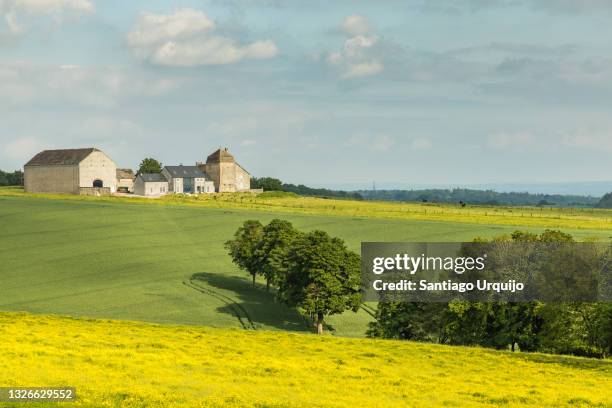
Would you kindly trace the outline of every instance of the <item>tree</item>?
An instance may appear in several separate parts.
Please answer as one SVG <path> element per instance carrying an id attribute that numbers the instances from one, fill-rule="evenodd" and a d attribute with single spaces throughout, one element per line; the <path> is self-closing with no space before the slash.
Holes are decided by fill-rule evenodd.
<path id="1" fill-rule="evenodd" d="M 261 178 L 252 178 L 251 183 L 252 188 L 260 188 L 266 191 L 283 191 L 283 185 L 281 180 L 275 178 L 267 177 Z"/>
<path id="2" fill-rule="evenodd" d="M 369 327 L 366 333 L 368 337 L 375 337 L 441 343 L 446 343 L 447 341 L 445 322 L 448 316 L 448 312 L 447 305 L 443 303 L 403 302 L 379 302 L 375 316 L 375 321 L 369 323 Z"/>
<path id="3" fill-rule="evenodd" d="M 148 157 L 142 160 L 137 171 L 137 175 L 144 174 L 157 173 L 161 173 L 162 167 L 162 163 L 153 158 Z"/>
<path id="4" fill-rule="evenodd" d="M 278 284 L 286 271 L 287 265 L 287 255 L 291 245 L 299 234 L 290 222 L 278 219 L 274 219 L 267 225 L 263 229 L 263 233 L 254 253 L 258 267 L 258 272 L 264 276 L 266 280 L 266 290 L 269 291 L 270 284 Z"/>
<path id="5" fill-rule="evenodd" d="M 23 171 L 17 170 L 11 173 L 2 171 L 0 169 L 0 186 L 16 186 L 23 185 Z"/>
<path id="6" fill-rule="evenodd" d="M 602 197 L 597 205 L 597 207 L 602 208 L 612 208 L 612 192 L 606 194 Z"/>
<path id="7" fill-rule="evenodd" d="M 361 301 L 360 280 L 360 256 L 348 250 L 341 239 L 331 237 L 324 231 L 313 231 L 297 238 L 293 243 L 287 254 L 287 271 L 280 283 L 277 295 L 278 299 L 289 306 L 301 308 L 316 320 L 316 330 L 319 335 L 323 333 L 324 316 L 341 313 L 347 310 L 357 311 Z"/>
<path id="8" fill-rule="evenodd" d="M 255 286 L 256 278 L 259 266 L 256 258 L 254 254 L 263 234 L 263 226 L 258 220 L 246 220 L 234 235 L 234 239 L 226 242 L 225 246 L 234 263 L 241 269 L 247 271 L 252 277 L 253 286 Z"/>

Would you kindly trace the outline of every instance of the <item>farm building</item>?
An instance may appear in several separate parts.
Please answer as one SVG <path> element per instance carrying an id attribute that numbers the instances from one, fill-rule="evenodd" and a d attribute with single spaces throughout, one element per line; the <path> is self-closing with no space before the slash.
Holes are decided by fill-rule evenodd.
<path id="1" fill-rule="evenodd" d="M 24 186 L 26 192 L 35 193 L 59 193 L 104 195 L 114 193 L 117 185 L 116 164 L 103 152 L 95 148 L 46 150 L 34 156 L 24 167 Z"/>
<path id="2" fill-rule="evenodd" d="M 206 163 L 197 163 L 197 166 L 213 181 L 216 192 L 237 192 L 250 190 L 250 183 L 251 177 L 250 173 L 237 163 L 233 155 L 230 154 L 227 148 L 217 150 L 207 157 Z"/>
<path id="3" fill-rule="evenodd" d="M 169 192 L 176 193 L 187 193 L 191 194 L 202 193 L 213 193 L 215 190 L 214 184 L 202 170 L 196 166 L 165 166 L 162 170 L 162 175 L 168 182 Z"/>
<path id="4" fill-rule="evenodd" d="M 117 190 L 120 191 L 128 192 L 132 193 L 134 190 L 134 181 L 135 177 L 134 173 L 132 169 L 116 169 L 117 179 Z"/>
<path id="5" fill-rule="evenodd" d="M 159 172 L 154 174 L 139 174 L 136 178 L 134 182 L 134 194 L 142 196 L 157 196 L 164 195 L 168 193 L 168 182 Z"/>

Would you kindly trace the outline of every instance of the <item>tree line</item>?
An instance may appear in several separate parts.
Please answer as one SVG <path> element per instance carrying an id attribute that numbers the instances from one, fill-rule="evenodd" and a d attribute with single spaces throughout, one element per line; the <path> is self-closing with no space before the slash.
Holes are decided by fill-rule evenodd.
<path id="1" fill-rule="evenodd" d="M 23 185 L 23 171 L 18 170 L 11 172 L 5 172 L 0 169 L 0 186 L 18 186 Z"/>
<path id="2" fill-rule="evenodd" d="M 367 190 L 347 191 L 308 187 L 302 184 L 297 185 L 283 182 L 279 179 L 270 177 L 254 177 L 251 181 L 251 188 L 260 188 L 266 191 L 280 191 L 289 192 L 304 196 L 313 196 L 327 198 L 335 198 L 361 200 L 394 201 L 459 204 L 463 206 L 468 204 L 477 205 L 485 205 L 557 207 L 612 208 L 612 193 L 607 194 L 600 198 L 591 196 L 552 194 L 535 194 L 524 192 L 498 192 L 491 190 L 480 190 L 459 188 L 455 189 L 386 190 Z"/>
<path id="3" fill-rule="evenodd" d="M 262 189 L 265 191 L 280 191 L 293 193 L 304 196 L 313 196 L 327 198 L 336 198 L 343 199 L 362 200 L 363 198 L 360 193 L 320 188 L 314 188 L 306 186 L 302 184 L 296 185 L 295 184 L 283 183 L 280 179 L 269 177 L 258 178 L 254 177 L 251 180 L 251 188 L 258 189 Z"/>
<path id="4" fill-rule="evenodd" d="M 225 247 L 233 261 L 239 268 L 249 273 L 255 286 L 257 276 L 262 276 L 266 283 L 266 291 L 275 288 L 277 301 L 296 308 L 312 318 L 317 333 L 323 334 L 325 316 L 342 313 L 347 310 L 357 311 L 361 303 L 360 276 L 360 256 L 346 248 L 344 241 L 319 230 L 305 232 L 297 231 L 289 221 L 275 219 L 265 226 L 255 220 L 247 220 L 235 233 L 233 239 L 226 242 Z"/>
<path id="5" fill-rule="evenodd" d="M 464 300 L 456 300 L 449 302 L 432 303 L 416 302 L 399 302 L 379 303 L 375 316 L 376 320 L 371 323 L 367 334 L 371 337 L 402 339 L 453 345 L 483 346 L 492 348 L 576 355 L 603 358 L 612 354 L 612 302 L 479 302 Z M 553 243 L 574 242 L 572 235 L 549 230 L 539 234 L 516 232 L 507 238 L 496 238 L 502 244 L 498 246 L 507 251 L 509 247 L 502 242 L 507 241 L 523 243 L 537 242 L 542 243 Z M 588 274 L 588 265 L 578 262 L 574 265 L 566 265 L 573 260 L 572 256 L 546 261 L 550 271 L 560 270 L 558 264 L 564 263 L 563 271 L 575 267 L 576 274 Z M 553 290 L 564 290 L 555 286 L 554 279 L 550 278 L 546 283 Z M 601 258 L 608 264 L 609 269 L 609 255 Z M 550 258 L 558 256 L 556 251 Z"/>
<path id="6" fill-rule="evenodd" d="M 574 195 L 550 194 L 535 194 L 524 192 L 498 192 L 491 190 L 481 190 L 457 188 L 455 189 L 430 189 L 408 190 L 361 190 L 357 192 L 366 200 L 397 201 L 443 203 L 463 203 L 476 205 L 537 206 L 578 207 L 596 207 L 600 201 L 598 197 Z"/>

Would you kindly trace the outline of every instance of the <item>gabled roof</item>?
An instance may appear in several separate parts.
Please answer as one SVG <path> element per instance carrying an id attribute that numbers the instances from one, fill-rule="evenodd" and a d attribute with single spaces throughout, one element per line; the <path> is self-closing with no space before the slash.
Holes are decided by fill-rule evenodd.
<path id="1" fill-rule="evenodd" d="M 201 169 L 196 166 L 184 166 L 165 166 L 164 169 L 168 171 L 172 178 L 207 178 L 205 173 Z"/>
<path id="2" fill-rule="evenodd" d="M 223 148 L 225 149 L 219 149 L 214 152 L 208 156 L 207 161 L 207 163 L 212 163 L 231 162 L 235 162 L 235 158 L 230 154 L 227 148 Z"/>
<path id="3" fill-rule="evenodd" d="M 100 151 L 95 148 L 83 148 L 81 149 L 71 149 L 49 150 L 44 150 L 33 157 L 30 161 L 25 164 L 25 166 L 44 165 L 77 165 L 94 151 Z"/>
<path id="4" fill-rule="evenodd" d="M 141 174 L 137 177 L 140 178 L 145 182 L 167 182 L 167 181 L 161 174 L 157 173 L 144 173 L 146 174 Z"/>
<path id="5" fill-rule="evenodd" d="M 117 179 L 134 179 L 134 173 L 132 169 L 118 169 L 120 168 L 116 169 L 116 175 Z"/>
<path id="6" fill-rule="evenodd" d="M 241 165 L 237 162 L 236 161 L 236 165 L 239 167 L 245 172 L 250 175 L 252 174 L 248 171 Z"/>

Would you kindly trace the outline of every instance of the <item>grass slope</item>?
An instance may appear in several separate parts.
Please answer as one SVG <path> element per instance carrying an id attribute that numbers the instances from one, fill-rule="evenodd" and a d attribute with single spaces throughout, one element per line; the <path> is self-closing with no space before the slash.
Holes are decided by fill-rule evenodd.
<path id="1" fill-rule="evenodd" d="M 163 326 L 131 322 L 84 320 L 57 317 L 2 313 L 0 317 L 0 383 L 4 386 L 76 386 L 79 407 L 409 407 L 608 407 L 612 402 L 612 362 L 569 357 L 501 352 L 475 348 L 453 347 L 394 341 L 340 338 L 279 332 L 253 332 L 185 326 Z M 46 406 L 24 402 L 23 407 Z"/>
<path id="2" fill-rule="evenodd" d="M 501 206 L 470 206 L 463 208 L 457 205 L 449 204 L 386 202 L 339 200 L 297 196 L 289 193 L 271 192 L 259 195 L 230 193 L 226 194 L 204 194 L 196 196 L 178 195 L 170 195 L 155 199 L 128 196 L 122 197 L 95 197 L 68 195 L 26 194 L 18 187 L 0 188 L 0 196 L 24 196 L 44 198 L 58 198 L 66 200 L 144 203 L 156 205 L 177 205 L 216 208 L 249 209 L 299 214 L 420 220 L 495 225 L 507 225 L 531 227 L 612 230 L 612 210 L 605 209 Z"/>
<path id="3" fill-rule="evenodd" d="M 455 241 L 470 240 L 476 236 L 492 236 L 513 231 L 516 227 L 475 224 L 358 217 L 295 214 L 271 211 L 224 209 L 195 206 L 142 204 L 120 200 L 85 200 L 0 196 L 0 275 L 2 282 L 0 310 L 21 311 L 156 322 L 274 330 L 309 330 L 302 318 L 294 311 L 280 306 L 260 287 L 253 289 L 245 273 L 236 269 L 223 249 L 223 244 L 244 220 L 254 218 L 266 222 L 275 217 L 286 218 L 303 230 L 319 228 L 345 239 L 352 250 L 359 251 L 360 241 Z M 362 336 L 371 318 L 363 309 L 356 314 L 351 312 L 329 318 L 329 324 L 336 334 L 346 336 Z M 590 237 L 609 239 L 610 231 L 579 229 L 568 231 L 583 239 Z"/>

